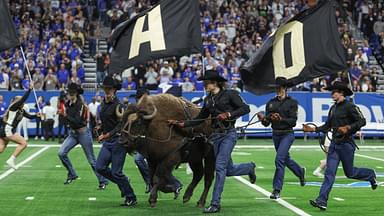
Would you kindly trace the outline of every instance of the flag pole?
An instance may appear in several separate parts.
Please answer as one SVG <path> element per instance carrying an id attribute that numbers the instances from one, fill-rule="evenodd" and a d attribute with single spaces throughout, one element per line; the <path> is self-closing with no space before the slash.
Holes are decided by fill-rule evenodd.
<path id="1" fill-rule="evenodd" d="M 205 57 L 204 59 L 204 55 L 202 52 L 202 72 L 201 76 L 204 76 L 205 74 L 205 65 L 204 61 Z M 204 86 L 204 93 L 203 98 L 205 98 L 207 96 L 206 91 Z"/>
<path id="2" fill-rule="evenodd" d="M 348 71 L 347 70 L 348 76 L 348 80 L 351 90 L 353 93 L 353 94 L 350 98 L 352 103 L 355 103 L 355 98 L 354 100 L 355 94 L 355 93 L 353 89 L 353 85 L 350 72 Z"/>
<path id="3" fill-rule="evenodd" d="M 33 81 L 32 78 L 27 62 L 24 51 L 22 45 L 20 45 L 20 49 L 23 57 L 25 68 L 26 66 L 27 72 L 31 83 Z M 34 95 L 37 106 L 39 113 L 41 113 L 41 110 L 38 103 L 36 92 L 33 84 L 32 88 Z"/>

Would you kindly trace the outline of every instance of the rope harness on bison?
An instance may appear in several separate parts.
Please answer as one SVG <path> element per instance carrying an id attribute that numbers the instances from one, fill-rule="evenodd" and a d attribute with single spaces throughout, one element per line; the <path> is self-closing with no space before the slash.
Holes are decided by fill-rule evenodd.
<path id="1" fill-rule="evenodd" d="M 142 134 L 143 135 L 135 135 L 131 133 L 131 130 L 133 121 L 127 121 L 127 123 L 126 123 L 121 131 L 122 132 L 126 134 L 131 138 L 134 138 L 130 140 L 133 141 L 139 138 L 146 139 L 150 141 L 157 142 L 169 142 L 171 140 L 172 136 L 172 132 L 174 125 L 171 125 L 169 129 L 169 134 L 167 138 L 165 139 L 158 139 L 152 138 Z"/>

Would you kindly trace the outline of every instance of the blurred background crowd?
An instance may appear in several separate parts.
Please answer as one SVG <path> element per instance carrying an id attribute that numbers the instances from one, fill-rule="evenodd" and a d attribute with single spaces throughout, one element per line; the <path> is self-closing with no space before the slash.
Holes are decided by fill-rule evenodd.
<path id="1" fill-rule="evenodd" d="M 72 82 L 82 84 L 86 90 L 96 89 L 109 71 L 110 58 L 108 52 L 111 45 L 107 43 L 108 33 L 121 22 L 149 8 L 158 1 L 154 0 L 13 0 L 9 1 L 11 14 L 27 58 L 26 63 L 30 68 L 36 89 L 49 91 L 62 89 Z M 304 0 L 200 0 L 201 27 L 204 51 L 204 59 L 200 54 L 156 60 L 125 70 L 122 75 L 123 90 L 134 90 L 143 86 L 154 91 L 162 84 L 169 84 L 179 86 L 186 92 L 203 90 L 203 84 L 196 79 L 202 74 L 203 67 L 215 69 L 229 80 L 228 87 L 241 91 L 243 90 L 239 69 L 247 60 L 259 50 L 264 40 L 285 20 L 293 16 L 308 6 Z M 355 91 L 364 92 L 375 92 L 380 90 L 384 83 L 381 82 L 384 57 L 384 12 L 383 3 L 378 0 L 339 0 L 340 4 L 336 14 L 341 38 L 348 61 L 348 69 L 331 76 L 322 77 L 295 87 L 293 90 L 304 91 L 320 91 L 335 80 L 349 82 L 349 74 Z M 19 47 L 0 53 L 0 90 L 19 90 L 27 87 L 29 82 L 25 65 Z M 106 43 L 106 49 L 99 49 L 102 41 Z"/>

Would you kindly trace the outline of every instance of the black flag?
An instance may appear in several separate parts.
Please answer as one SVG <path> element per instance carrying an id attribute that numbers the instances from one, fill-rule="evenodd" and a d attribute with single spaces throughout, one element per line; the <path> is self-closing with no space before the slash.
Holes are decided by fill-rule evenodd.
<path id="1" fill-rule="evenodd" d="M 19 45 L 18 37 L 17 37 L 15 28 L 10 15 L 7 4 L 5 0 L 0 0 L 0 48 L 0 52 L 14 47 L 18 45 Z"/>
<path id="2" fill-rule="evenodd" d="M 117 26 L 113 32 L 110 39 L 113 45 L 113 50 L 111 56 L 111 63 L 109 67 L 110 73 L 119 73 L 131 66 L 145 63 L 149 60 L 173 56 L 180 56 L 195 53 L 200 53 L 202 49 L 202 44 L 200 24 L 199 4 L 198 0 L 163 0 L 149 10 L 142 13 L 130 20 L 124 22 Z"/>
<path id="3" fill-rule="evenodd" d="M 263 94 L 273 91 L 273 85 L 276 77 L 284 77 L 288 79 L 292 86 L 325 75 L 338 72 L 346 68 L 346 59 L 340 38 L 335 13 L 335 1 L 325 0 L 319 2 L 317 6 L 303 11 L 278 28 L 276 32 L 269 37 L 264 43 L 260 50 L 241 68 L 241 76 L 245 85 L 245 89 L 256 94 Z"/>

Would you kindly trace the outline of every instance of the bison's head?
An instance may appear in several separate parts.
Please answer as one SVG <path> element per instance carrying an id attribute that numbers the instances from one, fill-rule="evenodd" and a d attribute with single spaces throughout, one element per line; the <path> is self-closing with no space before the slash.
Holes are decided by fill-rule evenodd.
<path id="1" fill-rule="evenodd" d="M 137 151 L 137 141 L 141 139 L 146 133 L 149 121 L 155 117 L 157 113 L 157 109 L 154 105 L 150 98 L 146 96 L 142 96 L 144 97 L 140 100 L 139 100 L 138 104 L 130 104 L 125 111 L 122 118 L 122 126 L 121 135 L 118 142 L 128 148 L 128 152 L 132 153 L 133 151 Z"/>
<path id="2" fill-rule="evenodd" d="M 152 120 L 157 114 L 157 109 L 155 105 L 154 104 L 152 97 L 147 95 L 144 95 L 138 102 L 137 107 L 139 116 L 145 120 Z"/>
<path id="3" fill-rule="evenodd" d="M 129 145 L 130 140 L 128 132 L 129 128 L 128 129 L 129 124 L 132 124 L 137 118 L 137 113 L 136 115 L 137 110 L 138 110 L 136 105 L 134 104 L 130 104 L 124 112 L 121 119 L 122 123 L 122 126 L 121 135 L 119 138 L 119 143 L 120 143 L 126 146 Z"/>

